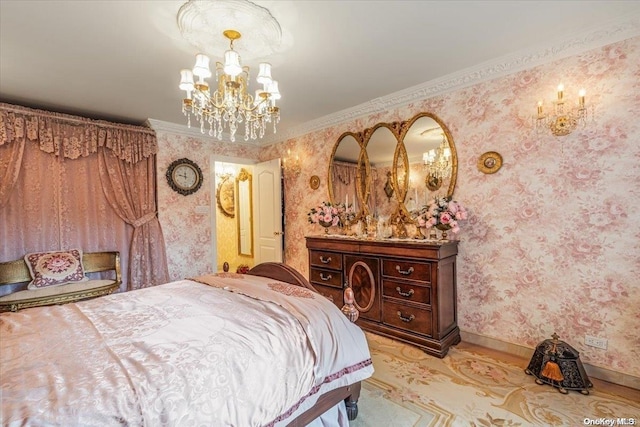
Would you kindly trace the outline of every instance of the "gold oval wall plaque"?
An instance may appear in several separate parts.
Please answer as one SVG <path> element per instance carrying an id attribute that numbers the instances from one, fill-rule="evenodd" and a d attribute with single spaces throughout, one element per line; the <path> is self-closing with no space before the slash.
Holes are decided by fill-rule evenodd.
<path id="1" fill-rule="evenodd" d="M 503 161 L 502 157 L 499 153 L 492 151 L 485 153 L 481 155 L 478 161 L 477 166 L 480 171 L 486 174 L 492 174 L 497 172 L 501 168 Z"/>
<path id="2" fill-rule="evenodd" d="M 309 182 L 310 187 L 314 190 L 318 189 L 320 184 L 320 180 L 318 176 L 316 175 L 312 175 Z"/>

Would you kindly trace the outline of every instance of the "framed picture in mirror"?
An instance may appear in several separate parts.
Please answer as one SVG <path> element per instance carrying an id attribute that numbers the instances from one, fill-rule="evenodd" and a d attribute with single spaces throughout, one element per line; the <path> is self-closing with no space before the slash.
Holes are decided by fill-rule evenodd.
<path id="1" fill-rule="evenodd" d="M 435 174 L 427 174 L 426 178 L 425 179 L 425 184 L 427 188 L 431 191 L 436 191 L 440 189 L 442 185 L 442 179 Z"/>
<path id="2" fill-rule="evenodd" d="M 216 199 L 218 207 L 222 213 L 226 216 L 230 218 L 235 218 L 235 189 L 234 182 L 228 177 L 223 177 L 218 185 L 216 193 Z"/>

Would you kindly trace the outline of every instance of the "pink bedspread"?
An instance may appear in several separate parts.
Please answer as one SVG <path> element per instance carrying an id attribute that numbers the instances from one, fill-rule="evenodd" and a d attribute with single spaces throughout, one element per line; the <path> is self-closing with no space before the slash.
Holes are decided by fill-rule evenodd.
<path id="1" fill-rule="evenodd" d="M 368 378 L 374 372 L 364 333 L 349 321 L 325 298 L 306 289 L 265 278 L 247 275 L 221 274 L 196 279 L 207 284 L 184 280 L 146 289 L 60 306 L 34 308 L 0 315 L 0 353 L 1 425 L 117 426 L 246 426 L 283 425 L 314 404 L 320 393 Z"/>

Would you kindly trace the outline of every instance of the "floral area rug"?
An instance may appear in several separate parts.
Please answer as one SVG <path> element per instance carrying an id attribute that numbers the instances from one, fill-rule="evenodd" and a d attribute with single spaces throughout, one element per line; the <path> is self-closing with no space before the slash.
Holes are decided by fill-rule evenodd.
<path id="1" fill-rule="evenodd" d="M 523 367 L 514 365 L 473 352 L 452 347 L 445 358 L 439 359 L 428 355 L 421 350 L 383 337 L 367 333 L 375 371 L 373 377 L 364 382 L 359 404 L 359 416 L 351 422 L 351 427 L 496 426 L 585 426 L 585 419 L 596 420 L 602 419 L 635 418 L 635 423 L 640 423 L 640 402 L 621 396 L 606 393 L 593 386 L 588 396 L 574 390 L 564 395 L 551 386 L 535 384 L 535 378 L 524 373 Z"/>

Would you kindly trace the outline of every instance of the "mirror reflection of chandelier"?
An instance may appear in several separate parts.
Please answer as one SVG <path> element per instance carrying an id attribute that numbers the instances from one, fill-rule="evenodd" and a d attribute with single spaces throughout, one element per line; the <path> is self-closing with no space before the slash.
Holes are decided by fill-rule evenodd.
<path id="1" fill-rule="evenodd" d="M 186 98 L 183 99 L 182 110 L 187 118 L 187 125 L 191 127 L 191 115 L 195 116 L 196 121 L 200 123 L 201 132 L 205 134 L 205 128 L 208 124 L 210 137 L 215 135 L 221 141 L 224 128 L 228 128 L 231 142 L 235 142 L 235 134 L 239 128 L 244 127 L 244 140 L 263 138 L 268 125 L 273 123 L 273 131 L 276 132 L 276 126 L 280 119 L 280 111 L 275 102 L 281 98 L 278 88 L 278 82 L 271 78 L 271 64 L 265 62 L 259 64 L 259 71 L 256 81 L 263 86 L 256 90 L 254 95 L 248 94 L 249 74 L 249 67 L 241 65 L 239 55 L 233 48 L 233 43 L 241 37 L 240 32 L 233 30 L 226 30 L 222 33 L 230 42 L 230 48 L 224 54 L 224 64 L 217 62 L 216 67 L 217 88 L 212 93 L 206 80 L 213 75 L 209 67 L 210 58 L 203 54 L 196 55 L 196 63 L 193 70 L 182 69 L 179 88 L 186 91 Z M 194 82 L 194 76 L 199 79 Z"/>
<path id="2" fill-rule="evenodd" d="M 427 152 L 423 153 L 423 161 L 429 175 L 440 180 L 450 178 L 452 170 L 451 151 L 445 135 L 443 132 L 441 142 L 437 149 L 432 149 Z"/>

